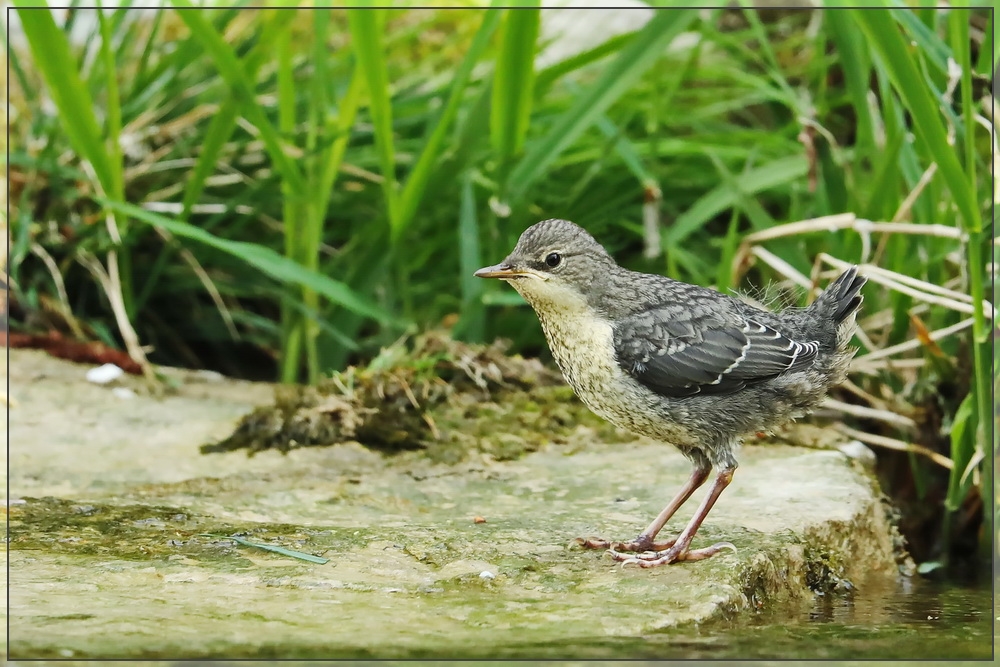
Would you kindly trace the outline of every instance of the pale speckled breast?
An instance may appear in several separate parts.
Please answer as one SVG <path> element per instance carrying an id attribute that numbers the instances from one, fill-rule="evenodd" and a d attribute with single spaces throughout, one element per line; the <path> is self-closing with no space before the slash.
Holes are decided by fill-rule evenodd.
<path id="1" fill-rule="evenodd" d="M 698 441 L 693 433 L 682 425 L 687 415 L 684 407 L 668 405 L 669 401 L 651 391 L 626 374 L 619 365 L 616 358 L 612 325 L 586 304 L 576 292 L 555 286 L 528 282 L 513 282 L 512 286 L 522 294 L 538 315 L 550 349 L 565 379 L 582 401 L 595 413 L 620 428 L 682 446 Z"/>
<path id="2" fill-rule="evenodd" d="M 685 428 L 668 417 L 662 403 L 663 399 L 647 389 L 626 374 L 618 364 L 614 350 L 613 331 L 610 323 L 596 316 L 580 315 L 564 312 L 555 317 L 540 315 L 539 319 L 554 357 L 564 377 L 582 401 L 596 414 L 617 426 L 638 434 L 656 438 L 679 445 L 691 442 L 693 438 Z"/>
<path id="3" fill-rule="evenodd" d="M 608 400 L 618 376 L 623 374 L 615 359 L 612 328 L 610 323 L 595 317 L 563 315 L 555 317 L 540 316 L 540 321 L 551 351 L 564 377 L 584 403 L 597 414 L 617 424 L 614 401 Z"/>

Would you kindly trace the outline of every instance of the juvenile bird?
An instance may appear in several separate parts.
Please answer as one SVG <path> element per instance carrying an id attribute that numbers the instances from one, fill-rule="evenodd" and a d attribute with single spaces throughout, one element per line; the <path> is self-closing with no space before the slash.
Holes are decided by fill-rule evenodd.
<path id="1" fill-rule="evenodd" d="M 652 523 L 632 541 L 613 543 L 596 537 L 577 541 L 585 547 L 608 549 L 615 559 L 648 567 L 707 558 L 732 545 L 726 542 L 691 550 L 691 540 L 737 468 L 737 450 L 742 438 L 805 414 L 821 401 L 828 388 L 843 381 L 855 349 L 849 347 L 866 279 L 852 266 L 807 308 L 769 313 L 714 290 L 622 268 L 588 232 L 572 222 L 552 218 L 528 227 L 503 263 L 477 270 L 476 277 L 502 279 L 514 287 L 535 310 L 552 353 L 566 380 L 589 409 L 619 427 L 675 445 L 693 464 L 692 476 Z M 707 480 L 713 467 L 718 470 L 714 482 L 692 519 L 676 538 L 658 543 L 654 538 L 679 507 Z"/>

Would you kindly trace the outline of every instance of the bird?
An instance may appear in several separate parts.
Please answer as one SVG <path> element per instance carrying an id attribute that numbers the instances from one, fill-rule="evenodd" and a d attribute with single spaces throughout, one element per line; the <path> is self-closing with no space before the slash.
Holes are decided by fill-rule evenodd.
<path id="1" fill-rule="evenodd" d="M 854 265 L 846 270 L 806 308 L 789 308 L 773 314 L 717 290 L 623 268 L 585 229 L 567 220 L 549 218 L 524 230 L 511 253 L 499 264 L 478 269 L 473 275 L 508 282 L 535 311 L 554 359 L 567 383 L 589 409 L 615 426 L 675 446 L 692 464 L 692 475 L 662 511 L 634 540 L 613 542 L 602 538 L 576 538 L 583 548 L 607 550 L 617 562 L 649 567 L 706 559 L 734 546 L 728 541 L 692 550 L 691 541 L 738 468 L 738 448 L 744 438 L 805 415 L 821 402 L 828 389 L 844 381 L 856 349 L 850 346 L 866 280 Z M 682 504 L 707 481 L 713 469 L 717 472 L 707 494 L 686 526 L 675 538 L 657 542 L 657 535 Z"/>

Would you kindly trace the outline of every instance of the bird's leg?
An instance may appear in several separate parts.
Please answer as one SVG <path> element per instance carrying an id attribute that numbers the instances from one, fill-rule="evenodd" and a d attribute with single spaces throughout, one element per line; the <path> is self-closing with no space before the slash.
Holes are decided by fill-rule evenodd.
<path id="1" fill-rule="evenodd" d="M 688 524 L 670 547 L 663 551 L 651 556 L 629 556 L 613 553 L 614 558 L 626 564 L 635 564 L 645 568 L 668 564 L 680 561 L 691 561 L 704 559 L 712 556 L 727 548 L 736 551 L 735 546 L 727 542 L 718 543 L 702 549 L 690 550 L 689 546 L 695 534 L 722 492 L 731 483 L 735 467 L 727 467 L 719 472 L 707 495 Z"/>
<path id="2" fill-rule="evenodd" d="M 646 529 L 641 532 L 636 539 L 628 542 L 612 542 L 598 538 L 577 538 L 576 543 L 588 549 L 610 549 L 614 552 L 629 552 L 662 551 L 674 545 L 675 539 L 658 543 L 654 542 L 655 537 L 680 506 L 705 482 L 711 469 L 709 464 L 696 464 L 691 476 L 675 496 Z"/>

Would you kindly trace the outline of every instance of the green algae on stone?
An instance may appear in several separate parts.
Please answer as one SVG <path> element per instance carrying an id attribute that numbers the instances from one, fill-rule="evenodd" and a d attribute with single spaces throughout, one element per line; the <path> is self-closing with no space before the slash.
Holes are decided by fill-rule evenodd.
<path id="1" fill-rule="evenodd" d="M 9 546 L 10 550 L 35 551 L 105 557 L 146 562 L 181 557 L 218 561 L 240 556 L 236 540 L 225 536 L 253 537 L 256 542 L 280 541 L 282 545 L 300 551 L 308 549 L 314 535 L 328 535 L 331 531 L 320 531 L 282 524 L 263 525 L 258 523 L 242 528 L 175 507 L 140 505 L 119 505 L 100 503 L 80 503 L 64 499 L 47 497 L 43 498 L 22 498 L 20 503 L 8 507 Z M 250 562 L 243 559 L 241 566 L 248 566 Z"/>
<path id="2" fill-rule="evenodd" d="M 322 446 L 351 441 L 386 452 L 420 449 L 434 462 L 455 463 L 464 459 L 469 451 L 483 451 L 497 460 L 515 460 L 549 442 L 568 442 L 579 424 L 601 428 L 613 441 L 615 430 L 588 411 L 562 382 L 557 373 L 536 360 L 505 355 L 505 344 L 473 345 L 455 341 L 442 332 L 429 332 L 413 338 L 411 346 L 401 342 L 386 349 L 365 368 L 352 367 L 320 382 L 316 387 L 277 386 L 274 404 L 255 408 L 223 441 L 201 447 L 204 454 L 246 448 L 251 453 L 272 448 L 285 452 L 298 447 Z"/>

